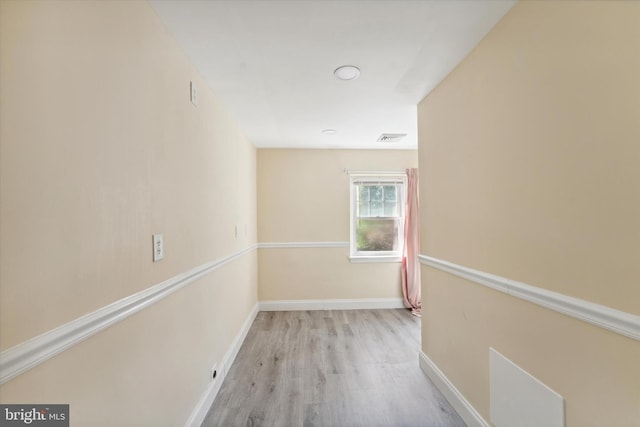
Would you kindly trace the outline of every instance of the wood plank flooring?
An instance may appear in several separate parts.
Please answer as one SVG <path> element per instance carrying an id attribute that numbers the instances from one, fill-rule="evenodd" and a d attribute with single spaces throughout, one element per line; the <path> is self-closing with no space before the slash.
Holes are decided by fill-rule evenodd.
<path id="1" fill-rule="evenodd" d="M 463 421 L 440 393 L 423 374 L 418 365 L 420 334 L 419 320 L 405 310 L 367 310 L 260 312 L 250 330 L 244 343 L 203 423 L 202 427 L 267 426 L 287 427 L 302 426 L 394 426 L 465 426 Z"/>

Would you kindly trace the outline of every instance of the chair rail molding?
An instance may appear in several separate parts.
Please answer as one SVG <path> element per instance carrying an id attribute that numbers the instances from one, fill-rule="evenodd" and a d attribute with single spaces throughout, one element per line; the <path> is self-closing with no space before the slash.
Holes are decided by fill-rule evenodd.
<path id="1" fill-rule="evenodd" d="M 222 257 L 187 271 L 137 293 L 124 298 L 26 341 L 1 352 L 0 357 L 0 384 L 3 384 L 84 340 L 170 295 L 198 279 L 227 264 L 257 249 L 257 244 L 253 244 L 228 256 Z"/>
<path id="2" fill-rule="evenodd" d="M 632 339 L 640 341 L 640 316 L 549 290 L 466 267 L 426 255 L 418 255 L 420 263 L 439 270 L 461 277 L 470 281 L 538 305 L 622 335 Z"/>

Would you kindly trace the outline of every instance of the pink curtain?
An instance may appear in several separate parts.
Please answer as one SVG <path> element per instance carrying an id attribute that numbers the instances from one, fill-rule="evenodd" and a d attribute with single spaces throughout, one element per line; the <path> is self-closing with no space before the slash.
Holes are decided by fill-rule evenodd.
<path id="1" fill-rule="evenodd" d="M 412 310 L 412 314 L 419 317 L 421 316 L 421 295 L 420 268 L 418 260 L 419 248 L 419 215 L 418 192 L 418 168 L 406 169 L 407 177 L 407 196 L 405 212 L 404 237 L 404 244 L 402 260 L 402 288 L 404 300 L 404 305 Z"/>

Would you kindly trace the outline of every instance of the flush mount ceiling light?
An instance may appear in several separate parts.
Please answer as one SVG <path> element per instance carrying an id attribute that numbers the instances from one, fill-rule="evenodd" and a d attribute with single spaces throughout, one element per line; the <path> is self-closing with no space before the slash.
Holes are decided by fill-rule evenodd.
<path id="1" fill-rule="evenodd" d="M 335 135 L 337 132 L 337 130 L 333 129 L 325 129 L 321 131 L 324 135 Z"/>
<path id="2" fill-rule="evenodd" d="M 338 68 L 334 71 L 334 75 L 339 79 L 344 80 L 354 80 L 360 75 L 360 71 L 358 67 L 350 65 L 345 65 Z"/>

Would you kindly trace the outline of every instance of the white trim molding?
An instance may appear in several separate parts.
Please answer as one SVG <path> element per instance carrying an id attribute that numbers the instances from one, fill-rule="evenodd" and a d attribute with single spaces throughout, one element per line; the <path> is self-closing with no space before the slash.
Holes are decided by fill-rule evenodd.
<path id="1" fill-rule="evenodd" d="M 337 242 L 268 242 L 258 243 L 258 248 L 263 249 L 290 248 L 338 248 L 349 247 L 349 242 L 335 241 Z"/>
<path id="2" fill-rule="evenodd" d="M 402 262 L 402 257 L 396 256 L 350 256 L 349 259 L 351 263 L 398 263 Z"/>
<path id="3" fill-rule="evenodd" d="M 282 300 L 260 301 L 259 306 L 260 311 L 296 311 L 319 310 L 343 310 L 366 309 L 388 309 L 405 308 L 402 298 L 375 298 L 370 299 L 343 299 L 321 300 Z"/>
<path id="4" fill-rule="evenodd" d="M 622 311 L 616 309 L 527 284 L 466 267 L 425 255 L 418 255 L 419 261 L 423 264 L 468 280 L 473 282 L 538 305 L 636 340 L 640 341 L 640 316 Z"/>
<path id="5" fill-rule="evenodd" d="M 344 172 L 349 175 L 375 176 L 383 176 L 390 175 L 394 176 L 401 175 L 406 175 L 406 170 L 392 171 L 370 171 L 354 170 L 344 169 Z"/>
<path id="6" fill-rule="evenodd" d="M 237 334 L 230 347 L 223 359 L 223 370 L 225 378 L 240 349 L 256 317 L 259 311 L 259 304 L 257 301 L 249 315 L 245 320 L 239 333 Z"/>
<path id="7" fill-rule="evenodd" d="M 470 403 L 437 366 L 434 362 L 430 360 L 424 352 L 419 351 L 419 365 L 424 374 L 433 382 L 436 387 L 443 395 L 469 427 L 489 427 L 491 426 Z"/>
<path id="8" fill-rule="evenodd" d="M 140 311 L 226 264 L 235 260 L 256 249 L 257 245 L 255 244 L 228 256 L 224 257 L 194 268 L 135 294 L 131 295 L 58 327 L 1 352 L 0 357 L 0 384 L 3 384 L 84 340 Z"/>
<path id="9" fill-rule="evenodd" d="M 200 427 L 213 403 L 245 339 L 258 313 L 258 304 L 256 303 L 246 319 L 238 333 L 234 339 L 222 362 L 221 366 L 219 366 L 219 373 L 215 380 L 210 382 L 192 412 L 185 425 L 187 427 Z"/>

